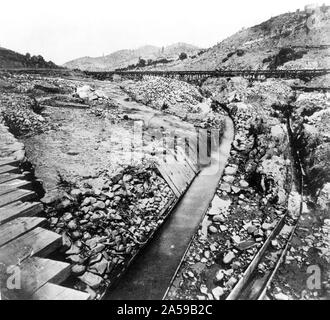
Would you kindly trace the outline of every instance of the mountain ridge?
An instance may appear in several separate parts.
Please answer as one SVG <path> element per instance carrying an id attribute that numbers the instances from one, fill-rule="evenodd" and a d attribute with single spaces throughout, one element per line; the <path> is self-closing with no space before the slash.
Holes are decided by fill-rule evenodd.
<path id="1" fill-rule="evenodd" d="M 126 68 L 130 65 L 134 65 L 138 63 L 140 59 L 148 60 L 167 59 L 178 59 L 180 54 L 184 52 L 189 56 L 195 55 L 203 49 L 196 46 L 182 42 L 178 42 L 167 46 L 161 47 L 150 45 L 145 45 L 135 49 L 121 49 L 101 57 L 82 57 L 67 62 L 62 66 L 72 69 L 77 69 L 93 71 L 109 71 L 122 68 Z"/>

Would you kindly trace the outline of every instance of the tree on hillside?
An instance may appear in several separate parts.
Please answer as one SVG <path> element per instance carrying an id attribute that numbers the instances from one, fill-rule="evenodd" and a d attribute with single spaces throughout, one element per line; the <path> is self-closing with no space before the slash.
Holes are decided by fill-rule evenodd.
<path id="1" fill-rule="evenodd" d="M 179 55 L 179 59 L 182 60 L 189 58 L 188 57 L 186 53 L 184 52 L 183 52 Z"/>
<path id="2" fill-rule="evenodd" d="M 146 60 L 141 58 L 140 56 L 137 66 L 138 67 L 145 67 L 146 65 Z"/>

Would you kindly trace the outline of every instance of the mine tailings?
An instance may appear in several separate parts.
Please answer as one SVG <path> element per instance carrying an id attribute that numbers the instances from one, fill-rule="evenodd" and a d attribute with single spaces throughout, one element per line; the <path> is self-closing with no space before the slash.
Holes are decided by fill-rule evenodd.
<path id="1" fill-rule="evenodd" d="M 200 223 L 204 216 L 214 195 L 229 156 L 231 146 L 234 136 L 234 126 L 232 121 L 229 117 L 225 117 L 225 128 L 222 137 L 218 136 L 219 143 L 211 150 L 210 165 L 203 167 L 186 192 L 174 208 L 168 218 L 156 234 L 154 238 L 138 255 L 121 279 L 111 286 L 103 298 L 109 300 L 120 300 L 124 299 L 133 300 L 147 300 L 154 299 L 158 300 L 163 299 L 175 276 L 193 236 L 196 232 Z"/>

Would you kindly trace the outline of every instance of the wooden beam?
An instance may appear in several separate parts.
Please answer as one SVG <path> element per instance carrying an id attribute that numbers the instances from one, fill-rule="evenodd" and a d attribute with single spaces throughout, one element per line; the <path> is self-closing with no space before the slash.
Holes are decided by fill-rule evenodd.
<path id="1" fill-rule="evenodd" d="M 17 179 L 25 179 L 25 175 L 21 174 L 9 173 L 2 173 L 4 174 L 0 174 L 0 184 L 5 183 L 12 180 Z"/>
<path id="2" fill-rule="evenodd" d="M 6 206 L 0 208 L 0 225 L 10 221 L 16 218 L 25 216 L 26 217 L 34 216 L 41 213 L 43 210 L 43 206 L 41 203 L 37 202 L 31 202 L 33 203 L 17 201 Z"/>
<path id="3" fill-rule="evenodd" d="M 47 283 L 33 294 L 32 299 L 35 300 L 88 300 L 90 299 L 90 295 L 88 293 L 64 287 L 50 283 Z"/>
<path id="4" fill-rule="evenodd" d="M 20 173 L 20 169 L 17 167 L 9 165 L 3 165 L 5 166 L 0 166 L 0 174 L 7 173 Z"/>
<path id="5" fill-rule="evenodd" d="M 6 299 L 12 300 L 23 299 L 29 299 L 33 298 L 34 293 L 40 289 L 49 282 L 57 284 L 62 283 L 69 276 L 71 272 L 71 268 L 70 264 L 58 261 L 53 260 L 34 257 L 31 257 L 18 266 L 20 273 L 21 285 L 20 289 L 14 290 L 3 289 L 2 292 Z"/>
<path id="6" fill-rule="evenodd" d="M 20 161 L 12 157 L 8 157 L 6 158 L 2 158 L 0 161 L 0 167 L 3 166 L 7 165 L 14 166 L 18 166 L 20 162 Z"/>
<path id="7" fill-rule="evenodd" d="M 31 217 L 22 217 L 14 220 L 5 224 L 0 225 L 0 247 L 1 247 L 13 240 L 14 240 L 19 237 L 30 231 L 43 224 L 45 224 L 46 220 L 45 218 Z"/>
<path id="8" fill-rule="evenodd" d="M 36 196 L 35 192 L 29 190 L 25 190 L 17 189 L 1 195 L 0 198 L 0 207 L 2 207 L 17 201 L 25 201 L 32 200 L 36 198 Z"/>
<path id="9" fill-rule="evenodd" d="M 37 228 L 12 241 L 0 248 L 0 260 L 5 266 L 15 265 L 18 263 L 22 262 L 32 256 L 37 255 L 41 257 L 45 257 L 52 252 L 61 245 L 62 241 L 62 237 L 56 233 L 37 227 Z"/>
<path id="10" fill-rule="evenodd" d="M 5 183 L 0 184 L 0 194 L 1 194 L 6 191 L 13 191 L 11 190 L 22 188 L 27 189 L 31 189 L 32 183 L 31 181 L 27 180 L 22 180 L 24 179 L 18 180 L 20 179 L 16 179 Z"/>

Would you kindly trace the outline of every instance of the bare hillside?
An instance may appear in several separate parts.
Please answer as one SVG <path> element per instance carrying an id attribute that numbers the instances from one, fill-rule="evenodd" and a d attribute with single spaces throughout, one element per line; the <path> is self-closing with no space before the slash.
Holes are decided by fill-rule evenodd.
<path id="1" fill-rule="evenodd" d="M 174 63 L 158 66 L 158 69 L 184 70 L 210 70 L 218 68 L 227 69 L 231 69 L 286 68 L 290 69 L 299 68 L 329 68 L 330 64 L 330 54 L 327 45 L 330 45 L 330 12 L 329 7 L 321 7 L 316 10 L 310 11 L 299 11 L 292 13 L 286 13 L 272 18 L 258 25 L 240 31 L 207 50 L 206 52 L 194 58 L 189 58 L 183 61 L 177 61 Z"/>
<path id="2" fill-rule="evenodd" d="M 198 47 L 188 44 L 182 43 L 178 43 L 164 47 L 159 47 L 147 45 L 134 50 L 125 49 L 117 51 L 105 56 L 99 57 L 82 57 L 65 63 L 64 66 L 68 68 L 93 71 L 100 71 L 107 70 L 107 71 L 134 66 L 142 60 L 146 61 L 140 66 L 144 66 L 144 63 L 148 61 L 154 61 L 164 59 L 167 61 L 171 61 L 179 59 L 180 54 L 184 53 L 189 57 L 197 54 L 200 50 Z"/>

